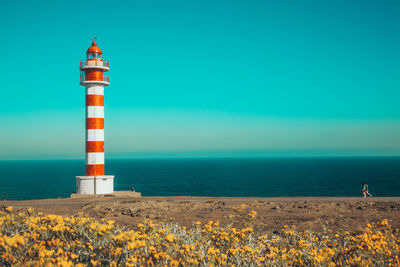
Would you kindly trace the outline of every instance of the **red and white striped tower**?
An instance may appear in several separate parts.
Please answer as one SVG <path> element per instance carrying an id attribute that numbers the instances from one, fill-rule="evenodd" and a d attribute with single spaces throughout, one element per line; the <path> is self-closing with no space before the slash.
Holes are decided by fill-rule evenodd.
<path id="1" fill-rule="evenodd" d="M 104 162 L 105 158 L 104 149 L 104 86 L 109 86 L 109 78 L 103 73 L 109 71 L 109 62 L 103 59 L 102 52 L 93 39 L 92 45 L 87 51 L 87 60 L 81 61 L 80 66 L 81 73 L 80 78 L 80 84 L 86 87 L 86 176 L 76 176 L 76 192 L 79 194 L 105 194 L 113 192 L 113 184 L 114 176 L 109 175 L 105 175 L 105 167 Z"/>

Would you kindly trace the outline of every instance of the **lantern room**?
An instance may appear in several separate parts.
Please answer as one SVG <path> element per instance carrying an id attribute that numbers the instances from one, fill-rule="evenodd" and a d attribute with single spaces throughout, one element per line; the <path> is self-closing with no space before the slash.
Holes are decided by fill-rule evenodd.
<path id="1" fill-rule="evenodd" d="M 80 65 L 81 75 L 80 83 L 81 85 L 96 84 L 100 84 L 105 86 L 109 86 L 109 80 L 108 76 L 103 73 L 109 71 L 109 62 L 103 59 L 101 50 L 96 43 L 94 39 L 92 44 L 89 48 L 86 53 L 87 57 L 85 60 L 81 60 Z"/>
<path id="2" fill-rule="evenodd" d="M 89 46 L 89 48 L 86 53 L 87 55 L 87 60 L 97 60 L 102 61 L 102 52 L 100 48 L 97 45 L 94 39 L 90 48 Z"/>

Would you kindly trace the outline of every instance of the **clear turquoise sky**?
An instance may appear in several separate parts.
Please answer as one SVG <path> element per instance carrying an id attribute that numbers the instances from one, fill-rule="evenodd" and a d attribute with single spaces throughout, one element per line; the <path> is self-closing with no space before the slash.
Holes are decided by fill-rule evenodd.
<path id="1" fill-rule="evenodd" d="M 2 3 L 0 10 L 0 159 L 84 158 L 84 87 L 79 85 L 79 60 L 83 59 L 93 36 L 97 37 L 105 58 L 110 60 L 110 86 L 105 89 L 106 126 L 106 151 L 109 157 L 218 156 L 400 155 L 400 1 L 217 1 L 69 1 L 7 1 Z"/>

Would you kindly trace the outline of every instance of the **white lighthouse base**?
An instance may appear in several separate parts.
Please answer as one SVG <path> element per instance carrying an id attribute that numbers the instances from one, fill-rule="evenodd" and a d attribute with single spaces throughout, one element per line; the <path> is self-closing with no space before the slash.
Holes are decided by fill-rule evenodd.
<path id="1" fill-rule="evenodd" d="M 105 175 L 103 176 L 76 176 L 76 194 L 109 194 L 114 192 L 114 176 L 112 175 Z"/>

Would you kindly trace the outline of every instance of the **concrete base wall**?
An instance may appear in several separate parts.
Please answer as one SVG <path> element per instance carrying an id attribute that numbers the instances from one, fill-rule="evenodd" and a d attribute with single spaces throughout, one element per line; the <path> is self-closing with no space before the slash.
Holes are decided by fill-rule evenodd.
<path id="1" fill-rule="evenodd" d="M 90 198 L 114 197 L 119 198 L 139 198 L 141 197 L 141 193 L 140 192 L 124 191 L 114 191 L 113 193 L 109 194 L 82 194 L 72 193 L 70 197 L 75 199 L 78 198 L 85 198 L 83 199 Z"/>
<path id="2" fill-rule="evenodd" d="M 76 194 L 109 194 L 114 192 L 114 186 L 113 188 L 114 180 L 114 176 L 110 175 L 106 175 L 102 176 L 76 176 Z"/>

